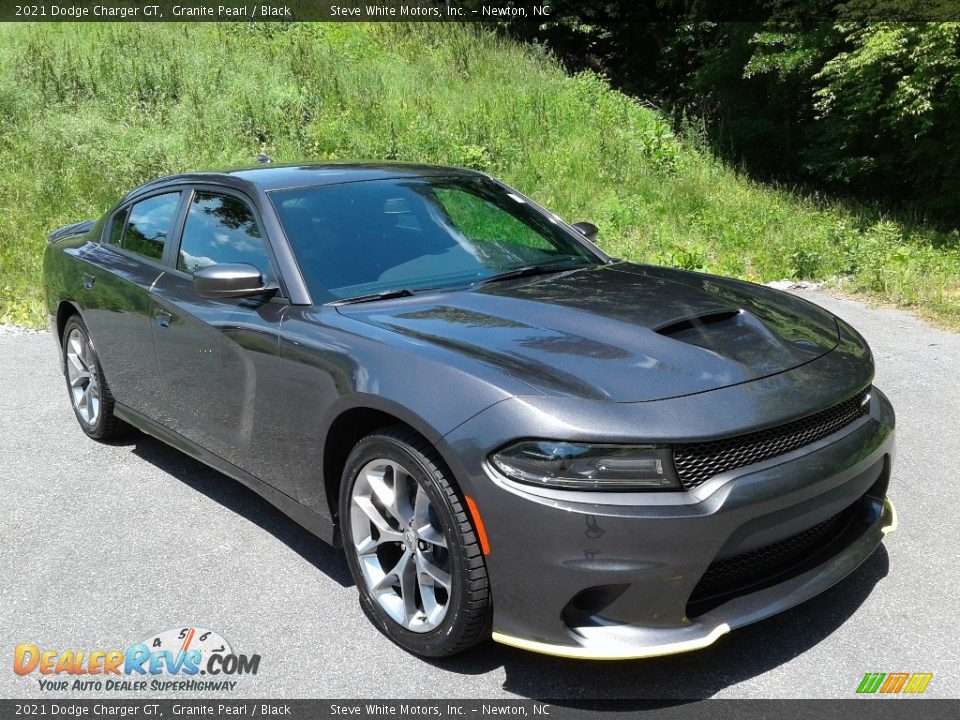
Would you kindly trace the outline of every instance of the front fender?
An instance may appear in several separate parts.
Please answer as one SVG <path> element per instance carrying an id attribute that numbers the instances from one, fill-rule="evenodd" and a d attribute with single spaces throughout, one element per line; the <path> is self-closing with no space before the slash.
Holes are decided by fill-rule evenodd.
<path id="1" fill-rule="evenodd" d="M 332 519 L 334 512 L 326 487 L 324 450 L 331 428 L 349 411 L 361 409 L 377 411 L 402 421 L 437 446 L 441 438 L 490 406 L 512 396 L 512 391 L 499 385 L 495 372 L 451 363 L 447 358 L 437 356 L 444 351 L 416 344 L 387 331 L 344 318 L 333 307 L 290 308 L 282 321 L 280 348 L 283 373 L 276 391 L 287 403 L 282 414 L 284 448 L 277 448 L 294 479 L 299 501 L 317 513 Z M 452 460 L 442 448 L 442 456 L 452 466 Z"/>

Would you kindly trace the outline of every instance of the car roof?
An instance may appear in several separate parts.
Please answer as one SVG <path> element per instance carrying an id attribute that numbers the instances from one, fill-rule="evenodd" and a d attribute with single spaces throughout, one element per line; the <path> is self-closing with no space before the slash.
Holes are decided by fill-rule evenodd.
<path id="1" fill-rule="evenodd" d="M 241 188 L 253 186 L 264 191 L 345 183 L 369 180 L 443 176 L 484 177 L 483 173 L 468 169 L 450 166 L 393 162 L 332 162 L 313 164 L 266 164 L 228 170 L 187 173 L 163 177 L 144 184 L 130 193 L 130 197 L 163 185 L 185 182 L 212 183 Z"/>

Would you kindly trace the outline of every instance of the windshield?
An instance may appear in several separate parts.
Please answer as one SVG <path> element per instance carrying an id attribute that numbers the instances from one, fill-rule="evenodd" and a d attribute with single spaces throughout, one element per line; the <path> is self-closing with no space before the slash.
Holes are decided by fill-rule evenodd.
<path id="1" fill-rule="evenodd" d="M 603 262 L 593 252 L 577 241 L 551 217 L 534 208 L 522 198 L 483 178 L 409 178 L 358 182 L 275 191 L 269 193 L 314 300 L 345 299 L 396 289 L 412 290 L 464 286 L 519 268 L 549 266 L 561 269 Z"/>

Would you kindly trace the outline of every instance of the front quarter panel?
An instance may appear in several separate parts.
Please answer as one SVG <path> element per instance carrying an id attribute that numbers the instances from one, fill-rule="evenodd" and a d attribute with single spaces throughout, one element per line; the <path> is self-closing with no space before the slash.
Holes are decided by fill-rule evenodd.
<path id="1" fill-rule="evenodd" d="M 322 475 L 324 442 L 331 427 L 340 415 L 358 407 L 384 412 L 411 426 L 433 443 L 486 408 L 530 388 L 480 367 L 465 367 L 444 356 L 450 353 L 434 346 L 414 343 L 391 332 L 344 317 L 332 306 L 303 308 L 291 307 L 282 324 L 280 350 L 286 408 L 283 433 L 300 502 L 324 517 L 331 517 Z"/>

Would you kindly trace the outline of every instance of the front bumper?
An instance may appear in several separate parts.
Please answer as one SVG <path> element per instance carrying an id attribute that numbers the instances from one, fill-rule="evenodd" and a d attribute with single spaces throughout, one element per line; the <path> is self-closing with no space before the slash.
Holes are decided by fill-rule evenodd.
<path id="1" fill-rule="evenodd" d="M 582 640 L 576 645 L 541 642 L 494 631 L 492 637 L 497 642 L 534 652 L 568 658 L 610 660 L 641 659 L 681 653 L 705 648 L 734 628 L 750 624 L 799 604 L 819 594 L 844 578 L 869 557 L 883 538 L 898 527 L 895 506 L 886 498 L 874 523 L 841 553 L 833 557 L 826 563 L 769 588 L 739 597 L 683 628 L 654 630 L 633 626 L 576 628 Z"/>
<path id="2" fill-rule="evenodd" d="M 498 475 L 487 463 L 481 467 L 486 478 L 472 477 L 466 490 L 480 510 L 491 550 L 487 557 L 494 604 L 494 640 L 532 651 L 577 658 L 608 659 L 644 658 L 704 648 L 730 630 L 779 613 L 821 593 L 857 568 L 896 526 L 896 513 L 886 494 L 894 452 L 894 415 L 886 396 L 874 389 L 869 415 L 826 438 L 794 452 L 718 476 L 689 492 L 602 495 L 526 487 Z M 834 517 L 843 517 L 842 532 L 807 557 L 794 558 L 772 578 L 694 605 L 690 603 L 705 572 L 716 559 L 745 557 L 788 540 Z"/>

